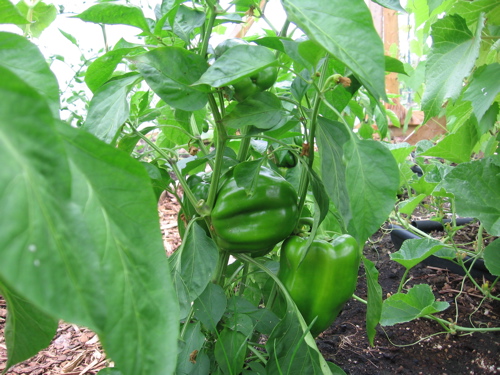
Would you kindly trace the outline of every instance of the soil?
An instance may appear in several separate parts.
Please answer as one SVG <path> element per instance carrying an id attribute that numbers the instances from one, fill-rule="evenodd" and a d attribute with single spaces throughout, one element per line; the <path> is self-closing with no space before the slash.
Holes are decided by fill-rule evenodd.
<path id="1" fill-rule="evenodd" d="M 500 374 L 500 332 L 446 335 L 439 324 L 430 320 L 422 319 L 389 327 L 378 327 L 374 346 L 369 345 L 364 325 L 366 309 L 364 304 L 352 299 L 346 305 L 334 324 L 317 338 L 318 347 L 326 359 L 335 363 L 347 373 L 355 375 L 417 374 L 459 375 L 464 374 Z M 96 335 L 88 329 L 61 322 L 56 335 L 50 346 L 32 358 L 10 369 L 7 374 L 55 375 L 60 374 L 73 375 L 96 374 L 101 368 L 114 366 L 106 358 Z M 463 283 L 463 277 L 440 269 L 419 265 L 411 270 L 408 286 L 425 283 L 430 284 L 438 300 L 450 302 L 450 307 L 438 316 L 453 321 L 458 325 L 468 327 L 500 327 L 500 301 L 483 300 L 480 293 L 469 280 Z M 380 273 L 379 280 L 385 296 L 396 292 L 404 270 L 399 264 L 390 260 L 389 255 L 395 251 L 388 231 L 382 228 L 367 242 L 364 250 L 367 257 L 374 262 Z M 170 254 L 179 246 L 180 240 L 177 231 L 177 206 L 172 196 L 163 195 L 158 206 L 166 253 Z M 6 312 L 6 302 L 0 296 L 0 372 L 5 368 L 6 354 L 4 331 Z M 366 280 L 361 267 L 358 287 L 356 293 L 360 298 L 366 298 Z"/>

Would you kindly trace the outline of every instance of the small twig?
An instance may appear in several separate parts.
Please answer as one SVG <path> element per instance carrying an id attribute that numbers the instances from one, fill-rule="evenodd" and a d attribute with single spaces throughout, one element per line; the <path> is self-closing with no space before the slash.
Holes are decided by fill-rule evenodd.
<path id="1" fill-rule="evenodd" d="M 462 294 L 466 294 L 470 296 L 476 297 L 482 299 L 485 297 L 480 295 L 474 294 L 472 294 L 468 292 L 456 290 L 457 289 L 448 289 L 444 290 L 444 289 L 438 292 L 441 294 L 452 293 Z"/>

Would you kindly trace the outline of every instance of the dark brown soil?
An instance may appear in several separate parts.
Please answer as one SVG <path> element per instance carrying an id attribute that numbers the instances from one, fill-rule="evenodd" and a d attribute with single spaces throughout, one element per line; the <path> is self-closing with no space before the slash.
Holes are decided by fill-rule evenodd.
<path id="1" fill-rule="evenodd" d="M 418 374 L 458 375 L 463 374 L 500 374 L 500 332 L 468 335 L 457 335 L 437 334 L 444 330 L 438 323 L 424 319 L 385 328 L 378 327 L 374 347 L 369 345 L 364 326 L 366 307 L 362 302 L 350 300 L 339 317 L 332 326 L 317 338 L 318 346 L 326 359 L 335 363 L 351 375 Z M 74 375 L 95 374 L 101 369 L 112 365 L 107 361 L 95 335 L 87 329 L 62 322 L 51 345 L 36 356 L 12 368 L 7 374 L 55 375 L 59 374 Z M 458 325 L 470 327 L 488 326 L 500 327 L 500 302 L 482 299 L 480 292 L 468 281 L 462 288 L 462 277 L 442 270 L 419 265 L 411 271 L 408 286 L 423 283 L 431 285 L 437 298 L 452 305 L 439 316 L 445 319 L 457 320 Z M 402 266 L 389 259 L 389 254 L 395 251 L 387 231 L 379 230 L 365 247 L 365 255 L 375 263 L 380 273 L 379 280 L 385 296 L 396 291 L 404 270 Z M 173 198 L 167 195 L 160 200 L 159 210 L 166 251 L 170 254 L 181 243 L 177 231 L 177 207 Z M 4 331 L 6 312 L 5 302 L 0 297 L 0 372 L 5 368 L 6 354 Z M 366 299 L 366 282 L 362 268 L 356 295 Z"/>
<path id="2" fill-rule="evenodd" d="M 389 327 L 378 327 L 374 347 L 369 346 L 365 328 L 366 306 L 362 303 L 351 299 L 346 305 L 342 313 L 332 326 L 317 339 L 318 346 L 326 359 L 337 364 L 348 374 L 358 375 L 391 374 L 438 374 L 442 375 L 477 374 L 500 374 L 500 332 L 465 334 L 438 334 L 444 330 L 438 323 L 427 319 L 422 319 Z M 406 285 L 430 284 L 437 299 L 450 302 L 450 307 L 438 316 L 444 319 L 456 320 L 457 325 L 468 327 L 500 327 L 500 301 L 482 300 L 481 293 L 468 281 L 462 288 L 463 277 L 440 269 L 418 265 L 410 273 L 411 281 Z M 403 267 L 389 258 L 390 253 L 396 251 L 387 232 L 381 230 L 373 236 L 370 243 L 365 246 L 365 255 L 375 263 L 380 273 L 379 278 L 384 297 L 390 293 L 395 293 L 404 271 Z M 366 299 L 366 280 L 362 268 L 356 295 Z"/>

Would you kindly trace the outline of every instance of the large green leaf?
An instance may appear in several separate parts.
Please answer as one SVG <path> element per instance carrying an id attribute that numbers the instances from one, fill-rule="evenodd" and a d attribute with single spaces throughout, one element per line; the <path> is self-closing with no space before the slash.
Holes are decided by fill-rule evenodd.
<path id="1" fill-rule="evenodd" d="M 108 355 L 125 374 L 171 373 L 175 370 L 176 343 L 178 327 L 177 306 L 158 223 L 157 206 L 147 173 L 143 167 L 124 153 L 101 142 L 88 133 L 64 124 L 55 124 L 50 111 L 42 97 L 10 71 L 0 68 L 0 127 L 0 159 L 4 161 L 0 170 L 0 204 L 2 211 L 0 218 L 0 276 L 31 303 L 57 318 L 89 327 L 98 334 Z"/>
<path id="2" fill-rule="evenodd" d="M 18 76 L 24 81 L 29 83 L 39 94 L 46 99 L 54 117 L 59 117 L 59 88 L 57 80 L 55 76 L 45 62 L 45 59 L 36 46 L 21 36 L 20 35 L 4 32 L 0 32 L 0 65 Z"/>
<path id="3" fill-rule="evenodd" d="M 87 9 L 85 11 L 74 17 L 82 20 L 83 21 L 101 24 L 120 24 L 132 26 L 139 28 L 146 33 L 150 33 L 150 29 L 147 21 L 142 11 L 139 7 L 106 2 L 107 3 L 101 3 L 94 5 Z"/>
<path id="4" fill-rule="evenodd" d="M 232 128 L 242 128 L 248 125 L 252 125 L 259 129 L 265 130 L 273 128 L 281 124 L 286 122 L 287 118 L 285 115 L 285 111 L 280 100 L 273 94 L 269 92 L 261 92 L 251 97 L 236 105 L 229 114 L 224 117 L 223 121 L 226 126 Z"/>
<path id="5" fill-rule="evenodd" d="M 207 94 L 192 87 L 192 84 L 199 79 L 208 67 L 206 61 L 200 56 L 181 48 L 173 47 L 156 48 L 156 49 L 141 55 L 129 59 L 136 64 L 139 71 L 153 91 L 168 104 L 175 108 L 181 109 L 187 111 L 194 111 L 203 108 L 206 104 L 208 100 Z"/>
<path id="6" fill-rule="evenodd" d="M 452 169 L 444 178 L 442 185 L 447 191 L 454 194 L 456 205 L 456 212 L 463 217 L 473 217 L 479 219 L 489 234 L 499 236 L 500 234 L 500 156 L 495 155 L 485 159 L 477 160 L 461 164 Z"/>
<path id="7" fill-rule="evenodd" d="M 371 13 L 363 0 L 353 0 L 349 1 L 337 0 L 322 0 L 318 1 L 302 0 L 281 0 L 289 19 L 302 29 L 308 37 L 314 40 L 324 47 L 328 52 L 348 66 L 362 83 L 375 98 L 386 99 L 384 76 L 385 65 L 383 44 L 374 27 Z"/>
<path id="8" fill-rule="evenodd" d="M 425 259 L 439 251 L 441 255 L 447 254 L 449 258 L 453 259 L 455 257 L 455 253 L 452 249 L 444 247 L 442 242 L 432 239 L 424 238 L 426 239 L 409 239 L 404 241 L 399 251 L 390 254 L 390 258 L 402 265 L 406 268 L 409 269 L 424 261 Z"/>
<path id="9" fill-rule="evenodd" d="M 20 12 L 9 0 L 0 0 L 0 24 L 28 24 L 29 22 Z"/>
<path id="10" fill-rule="evenodd" d="M 496 79 L 492 79 L 492 77 L 500 77 L 500 63 L 493 63 L 495 64 L 485 65 L 480 67 L 474 72 L 471 83 L 467 88 L 464 94 L 464 100 L 472 101 L 472 106 L 474 110 L 474 113 L 478 121 L 480 121 L 493 102 L 500 91 L 500 85 Z"/>
<path id="11" fill-rule="evenodd" d="M 447 99 L 456 99 L 462 90 L 464 78 L 468 76 L 478 56 L 484 17 L 479 18 L 475 36 L 468 28 L 466 22 L 463 18 L 457 15 L 448 15 L 433 24 L 431 32 L 433 43 L 426 67 L 426 86 L 422 100 L 422 107 L 425 112 L 425 121 L 439 114 L 443 102 Z"/>
<path id="12" fill-rule="evenodd" d="M 209 283 L 201 295 L 194 301 L 193 306 L 195 317 L 203 323 L 205 327 L 215 332 L 218 324 L 226 309 L 227 303 L 227 298 L 223 288 L 217 284 Z"/>
<path id="13" fill-rule="evenodd" d="M 396 199 L 396 193 L 399 186 L 399 170 L 396 162 L 390 151 L 380 143 L 372 140 L 361 140 L 349 131 L 343 130 L 344 124 L 320 118 L 318 122 L 318 145 L 321 156 L 321 169 L 326 191 L 342 215 L 349 233 L 355 237 L 360 244 L 364 243 L 379 227 L 385 221 L 392 210 Z"/>
<path id="14" fill-rule="evenodd" d="M 422 155 L 433 156 L 440 157 L 455 163 L 460 163 L 469 161 L 473 150 L 479 138 L 475 119 L 472 118 L 453 133 L 446 134 L 446 137 L 434 146 L 425 151 Z"/>
<path id="15" fill-rule="evenodd" d="M 8 313 L 5 328 L 5 342 L 7 347 L 8 359 L 5 367 L 6 369 L 29 358 L 48 346 L 54 337 L 56 333 L 58 325 L 58 320 L 47 314 L 28 301 L 11 288 L 6 285 L 0 278 L 0 292 L 7 302 Z"/>
<path id="16" fill-rule="evenodd" d="M 127 99 L 127 96 L 134 83 L 141 78 L 135 73 L 130 73 L 109 82 L 102 86 L 97 90 L 90 103 L 86 120 L 82 128 L 108 144 L 115 139 L 120 128 L 129 117 L 130 113 L 129 103 Z"/>
<path id="17" fill-rule="evenodd" d="M 494 0 L 474 0 L 476 1 L 459 0 L 454 3 L 453 6 L 449 12 L 451 14 L 458 14 L 467 20 L 471 23 L 476 22 L 481 13 L 487 13 L 492 10 L 496 7 L 500 7 L 498 1 Z"/>

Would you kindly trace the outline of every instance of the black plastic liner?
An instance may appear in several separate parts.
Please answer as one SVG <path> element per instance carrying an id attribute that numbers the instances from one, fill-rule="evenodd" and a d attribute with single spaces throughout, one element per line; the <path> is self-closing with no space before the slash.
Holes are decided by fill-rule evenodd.
<path id="1" fill-rule="evenodd" d="M 422 262 L 425 264 L 435 267 L 449 270 L 451 272 L 464 276 L 466 274 L 463 268 L 450 260 L 431 255 Z M 403 242 L 408 239 L 420 239 L 421 237 L 397 225 L 390 225 L 391 233 L 391 240 L 398 251 L 401 247 Z M 477 259 L 474 264 L 473 268 L 470 270 L 470 274 L 475 278 L 482 278 L 484 277 L 489 280 L 494 280 L 496 277 L 491 274 L 485 266 L 483 259 Z M 433 231 L 439 231 L 444 229 L 440 222 L 428 220 L 424 220 L 422 221 L 416 221 L 412 222 L 412 225 L 424 232 L 429 233 Z M 471 218 L 461 218 L 456 221 L 458 225 L 464 225 L 474 220 Z M 467 257 L 463 260 L 466 265 L 472 261 L 472 258 Z M 449 222 L 449 220 L 444 220 L 444 222 Z"/>

